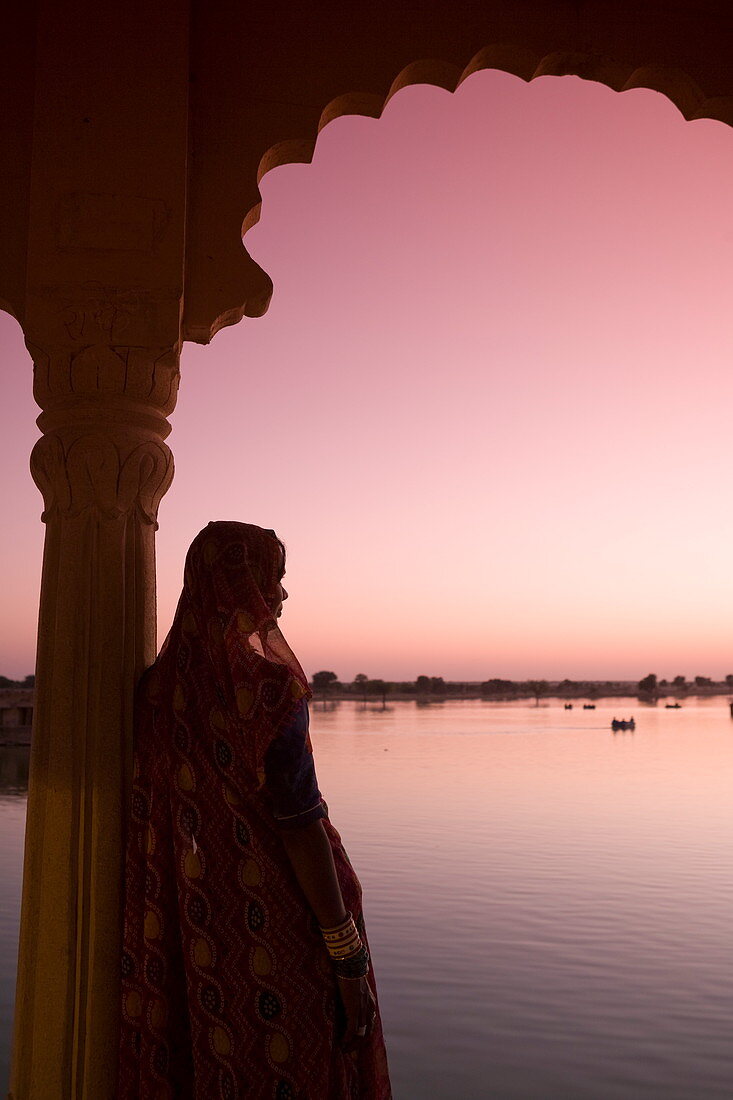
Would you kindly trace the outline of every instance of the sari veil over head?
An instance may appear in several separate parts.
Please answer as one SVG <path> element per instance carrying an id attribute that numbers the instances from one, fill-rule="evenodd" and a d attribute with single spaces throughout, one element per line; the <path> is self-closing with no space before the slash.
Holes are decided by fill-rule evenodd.
<path id="1" fill-rule="evenodd" d="M 159 705 L 168 703 L 186 724 L 194 721 L 200 729 L 208 727 L 235 734 L 242 765 L 237 771 L 237 783 L 260 787 L 264 779 L 264 758 L 270 743 L 286 728 L 302 699 L 311 695 L 304 672 L 273 617 L 272 600 L 284 570 L 284 548 L 275 533 L 253 525 L 231 521 L 210 522 L 192 542 L 186 558 L 183 589 L 173 623 L 157 661 L 148 690 Z"/>

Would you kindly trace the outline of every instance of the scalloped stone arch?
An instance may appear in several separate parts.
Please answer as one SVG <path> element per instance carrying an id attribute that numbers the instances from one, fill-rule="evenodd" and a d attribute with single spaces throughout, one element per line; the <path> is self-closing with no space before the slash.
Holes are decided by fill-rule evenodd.
<path id="1" fill-rule="evenodd" d="M 262 199 L 258 184 L 270 170 L 291 163 L 311 163 L 320 132 L 333 120 L 349 114 L 378 119 L 393 96 L 406 87 L 425 83 L 453 93 L 471 74 L 488 69 L 501 70 L 527 82 L 539 76 L 573 75 L 603 84 L 617 92 L 644 87 L 666 96 L 687 120 L 707 118 L 733 125 L 733 95 L 710 95 L 685 69 L 649 60 L 646 64 L 624 63 L 604 53 L 562 50 L 543 52 L 516 42 L 501 41 L 478 50 L 463 67 L 442 58 L 417 60 L 403 66 L 384 93 L 351 91 L 329 99 L 321 110 L 307 110 L 312 129 L 298 137 L 272 143 L 259 158 L 254 179 L 238 175 L 245 204 L 240 219 L 239 261 L 232 237 L 225 246 L 232 275 L 224 289 L 230 301 L 221 309 L 221 290 L 214 291 L 204 280 L 199 283 L 205 298 L 203 311 L 199 302 L 184 314 L 184 339 L 207 343 L 220 328 L 238 323 L 244 317 L 259 317 L 267 311 L 273 288 L 269 276 L 253 260 L 241 239 L 260 219 Z M 716 91 L 722 90 L 718 74 L 710 79 Z M 288 111 L 283 111 L 278 126 L 288 125 Z"/>
<path id="2" fill-rule="evenodd" d="M 266 312 L 272 290 L 271 280 L 248 253 L 241 238 L 260 218 L 260 180 L 270 169 L 289 163 L 309 163 L 320 131 L 333 120 L 349 113 L 378 119 L 392 96 L 407 86 L 426 83 L 452 92 L 472 73 L 492 68 L 528 81 L 542 75 L 573 75 L 605 84 L 615 91 L 645 87 L 667 96 L 686 119 L 707 118 L 733 124 L 733 76 L 728 49 L 733 33 L 733 12 L 719 0 L 674 0 L 618 0 L 614 4 L 547 0 L 433 0 L 414 8 L 386 2 L 351 6 L 346 19 L 329 0 L 314 0 L 310 5 L 260 11 L 258 20 L 237 0 L 208 0 L 209 21 L 199 19 L 192 41 L 192 66 L 196 81 L 192 115 L 193 170 L 190 175 L 186 251 L 187 278 L 183 320 L 183 339 L 206 343 L 220 327 Z"/>
<path id="3" fill-rule="evenodd" d="M 417 60 L 406 66 L 395 78 L 385 96 L 354 92 L 342 94 L 329 102 L 321 112 L 316 132 L 313 136 L 283 141 L 271 146 L 260 159 L 257 174 L 258 185 L 267 173 L 287 164 L 312 162 L 319 134 L 330 123 L 340 117 L 351 115 L 378 119 L 394 95 L 406 87 L 422 84 L 441 88 L 453 94 L 469 76 L 479 71 L 492 69 L 506 72 L 528 82 L 538 77 L 573 75 L 603 84 L 617 92 L 643 88 L 659 92 L 674 104 L 686 120 L 709 119 L 733 125 L 733 96 L 708 97 L 690 76 L 681 70 L 652 63 L 638 67 L 621 65 L 611 59 L 587 53 L 558 51 L 542 56 L 522 46 L 509 44 L 497 44 L 480 49 L 462 70 L 449 62 L 438 59 Z M 262 198 L 245 213 L 242 226 L 242 237 L 260 220 Z"/>

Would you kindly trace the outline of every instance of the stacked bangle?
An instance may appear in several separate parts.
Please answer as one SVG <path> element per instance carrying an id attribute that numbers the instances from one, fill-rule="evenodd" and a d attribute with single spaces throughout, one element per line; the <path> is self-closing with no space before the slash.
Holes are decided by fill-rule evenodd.
<path id="1" fill-rule="evenodd" d="M 321 928 L 323 939 L 333 963 L 337 976 L 348 979 L 359 979 L 367 974 L 369 965 L 369 953 L 362 941 L 351 914 L 347 913 L 345 920 L 339 925 L 329 928 Z"/>
<path id="2" fill-rule="evenodd" d="M 338 978 L 349 980 L 358 980 L 367 976 L 369 969 L 370 958 L 367 946 L 362 944 L 360 950 L 346 959 L 334 960 L 334 970 Z"/>
<path id="3" fill-rule="evenodd" d="M 326 946 L 332 959 L 345 959 L 358 952 L 362 945 L 360 937 L 351 914 L 347 913 L 346 918 L 342 923 L 331 928 L 320 928 Z"/>

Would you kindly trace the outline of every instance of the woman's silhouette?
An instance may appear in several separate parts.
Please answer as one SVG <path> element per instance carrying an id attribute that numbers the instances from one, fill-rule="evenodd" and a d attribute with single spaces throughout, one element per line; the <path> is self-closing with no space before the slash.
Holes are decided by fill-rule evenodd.
<path id="1" fill-rule="evenodd" d="M 198 534 L 187 554 L 183 590 L 172 627 L 157 659 L 141 680 L 136 711 L 134 782 L 127 848 L 119 1093 L 121 1100 L 156 1098 L 304 1100 L 386 1099 L 392 1096 L 361 911 L 361 889 L 318 791 L 308 732 L 308 681 L 277 625 L 284 598 L 285 550 L 273 531 L 241 523 L 217 521 Z"/>

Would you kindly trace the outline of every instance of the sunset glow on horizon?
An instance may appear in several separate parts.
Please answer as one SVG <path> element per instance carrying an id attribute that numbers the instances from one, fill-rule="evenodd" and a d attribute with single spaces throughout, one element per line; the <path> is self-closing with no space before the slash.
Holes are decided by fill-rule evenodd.
<path id="1" fill-rule="evenodd" d="M 733 460 L 730 286 L 733 269 L 733 133 L 709 119 L 687 123 L 667 98 L 644 89 L 623 93 L 570 77 L 522 81 L 502 72 L 475 73 L 453 95 L 421 85 L 397 94 L 380 120 L 343 117 L 321 132 L 312 165 L 287 165 L 264 177 L 262 218 L 244 244 L 275 281 L 269 313 L 219 333 L 209 347 L 185 345 L 178 407 L 171 418 L 176 477 L 159 510 L 159 642 L 168 629 L 180 589 L 186 546 L 208 520 L 237 518 L 275 528 L 288 546 L 284 630 L 309 674 L 325 667 L 348 681 L 358 672 L 394 681 L 429 674 L 455 680 L 506 678 L 637 679 L 646 674 L 723 677 L 733 671 L 733 517 L 726 490 Z M 28 356 L 16 321 L 0 313 L 4 374 L 0 444 L 4 504 L 0 675 L 23 677 L 33 669 L 42 544 L 41 499 L 28 474 L 28 457 L 37 435 Z"/>

